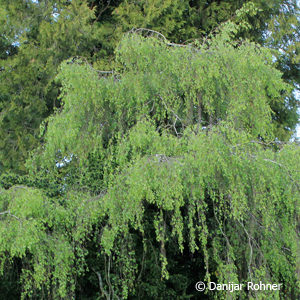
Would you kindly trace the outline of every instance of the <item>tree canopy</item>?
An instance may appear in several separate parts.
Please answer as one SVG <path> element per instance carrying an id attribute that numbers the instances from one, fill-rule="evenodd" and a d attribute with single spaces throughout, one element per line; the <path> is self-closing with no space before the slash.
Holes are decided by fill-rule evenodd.
<path id="1" fill-rule="evenodd" d="M 234 1 L 230 0 L 192 1 L 173 0 L 131 1 L 82 0 L 62 1 L 46 0 L 32 1 L 18 0 L 14 1 L 0 0 L 0 21 L 1 25 L 0 54 L 1 71 L 0 76 L 0 173 L 13 172 L 17 174 L 26 174 L 25 162 L 30 152 L 37 147 L 42 140 L 39 134 L 39 125 L 60 106 L 59 97 L 59 85 L 54 82 L 60 63 L 68 58 L 77 56 L 84 57 L 98 70 L 110 70 L 116 67 L 114 51 L 124 34 L 134 28 L 146 28 L 161 32 L 170 42 L 183 44 L 195 39 L 203 41 L 219 27 L 220 23 L 229 20 L 241 26 L 235 34 L 237 38 L 247 39 L 273 49 L 273 53 L 277 68 L 282 71 L 285 81 L 299 89 L 299 35 L 298 8 L 296 0 L 256 0 Z M 273 119 L 276 123 L 276 139 L 288 141 L 297 123 L 297 102 L 294 94 L 290 93 L 283 102 L 272 103 Z M 246 12 L 234 13 L 246 4 Z"/>
<path id="2" fill-rule="evenodd" d="M 79 57 L 66 60 L 60 65 L 55 83 L 61 86 L 60 100 L 62 105 L 40 126 L 43 141 L 26 162 L 27 174 L 13 179 L 4 177 L 0 194 L 0 249 L 2 274 L 10 274 L 4 279 L 3 296 L 12 293 L 11 284 L 15 281 L 14 292 L 24 298 L 41 299 L 187 299 L 200 297 L 194 286 L 197 281 L 283 283 L 281 291 L 207 291 L 202 295 L 211 299 L 243 298 L 256 299 L 296 299 L 299 294 L 299 279 L 296 274 L 299 261 L 298 231 L 299 205 L 299 148 L 296 143 L 284 143 L 277 140 L 277 124 L 272 106 L 284 104 L 293 87 L 282 79 L 282 73 L 274 67 L 272 51 L 250 40 L 236 38 L 241 27 L 229 20 L 204 41 L 194 41 L 187 45 L 172 43 L 162 34 L 152 30 L 134 30 L 125 35 L 116 48 L 114 69 L 110 72 L 100 71 L 87 60 Z M 241 14 L 250 9 L 246 7 L 237 13 Z"/>

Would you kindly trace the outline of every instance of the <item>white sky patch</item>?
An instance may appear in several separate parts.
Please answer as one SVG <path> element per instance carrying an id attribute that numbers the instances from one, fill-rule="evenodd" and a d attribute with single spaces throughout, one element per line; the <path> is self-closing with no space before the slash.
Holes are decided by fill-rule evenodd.
<path id="1" fill-rule="evenodd" d="M 300 119 L 299 121 L 300 111 L 300 107 L 298 110 L 298 124 L 296 128 L 296 136 L 294 136 L 298 139 L 300 139 L 300 125 L 299 123 Z M 299 90 L 296 90 L 295 92 L 295 96 L 298 102 L 300 101 L 300 94 Z"/>

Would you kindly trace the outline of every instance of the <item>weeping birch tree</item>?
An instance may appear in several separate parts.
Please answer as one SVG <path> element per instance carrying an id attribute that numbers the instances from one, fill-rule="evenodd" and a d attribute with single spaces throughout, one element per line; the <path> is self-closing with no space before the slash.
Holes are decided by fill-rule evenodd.
<path id="1" fill-rule="evenodd" d="M 116 49 L 117 68 L 110 72 L 97 71 L 82 59 L 67 60 L 61 66 L 57 80 L 62 84 L 61 99 L 63 107 L 47 120 L 40 130 L 45 142 L 26 163 L 31 175 L 26 184 L 16 185 L 0 192 L 0 249 L 2 274 L 11 274 L 13 268 L 19 272 L 19 290 L 23 298 L 42 299 L 193 299 L 200 297 L 211 299 L 295 299 L 299 293 L 299 227 L 299 147 L 292 143 L 285 144 L 274 138 L 274 126 L 272 104 L 284 102 L 292 89 L 282 79 L 282 74 L 273 67 L 272 55 L 269 50 L 247 40 L 231 41 L 236 31 L 236 25 L 229 22 L 203 43 L 195 42 L 184 46 L 171 43 L 158 32 L 137 30 L 126 35 Z M 249 282 L 282 283 L 282 289 L 275 291 L 206 291 L 201 294 L 194 289 L 197 281 L 225 283 L 244 283 Z M 54 181 L 57 193 L 50 193 L 48 188 Z M 49 186 L 35 184 L 45 177 Z"/>

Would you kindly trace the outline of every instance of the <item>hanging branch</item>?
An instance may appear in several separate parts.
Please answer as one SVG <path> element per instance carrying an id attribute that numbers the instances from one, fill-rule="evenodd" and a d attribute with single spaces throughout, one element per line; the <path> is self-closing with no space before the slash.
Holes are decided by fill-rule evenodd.
<path id="1" fill-rule="evenodd" d="M 202 118 L 202 95 L 200 92 L 197 96 L 198 100 L 198 121 L 197 128 L 196 132 L 198 133 L 200 128 L 201 128 Z"/>

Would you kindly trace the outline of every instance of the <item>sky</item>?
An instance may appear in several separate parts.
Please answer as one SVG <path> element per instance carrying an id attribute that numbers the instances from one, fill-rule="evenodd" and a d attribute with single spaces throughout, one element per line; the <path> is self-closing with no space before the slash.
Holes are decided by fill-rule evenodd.
<path id="1" fill-rule="evenodd" d="M 295 137 L 300 140 L 300 125 L 299 121 L 300 111 L 300 107 L 298 110 L 298 125 L 296 129 L 296 132 Z M 300 91 L 295 91 L 295 95 L 298 102 L 299 104 L 300 98 Z"/>

